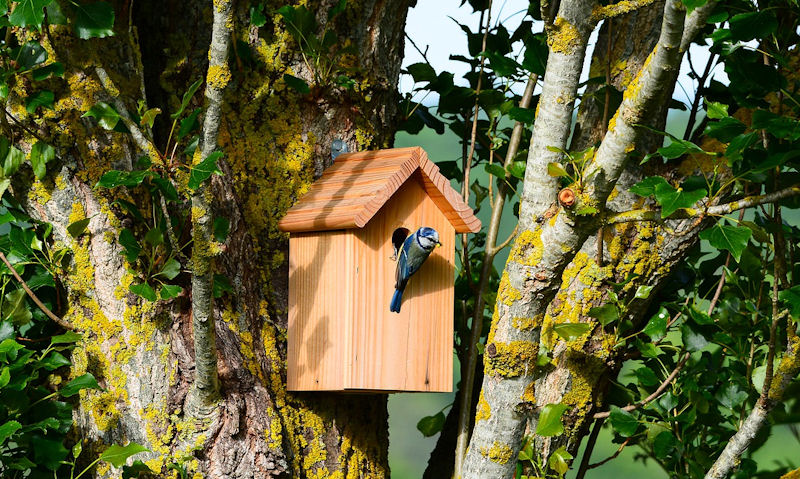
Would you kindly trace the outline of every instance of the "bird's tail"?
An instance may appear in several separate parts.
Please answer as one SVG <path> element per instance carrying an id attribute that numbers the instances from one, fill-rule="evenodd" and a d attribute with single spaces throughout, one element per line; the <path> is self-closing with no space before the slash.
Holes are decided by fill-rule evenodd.
<path id="1" fill-rule="evenodd" d="M 396 289 L 393 295 L 390 305 L 390 311 L 398 313 L 400 312 L 402 295 L 402 291 Z"/>

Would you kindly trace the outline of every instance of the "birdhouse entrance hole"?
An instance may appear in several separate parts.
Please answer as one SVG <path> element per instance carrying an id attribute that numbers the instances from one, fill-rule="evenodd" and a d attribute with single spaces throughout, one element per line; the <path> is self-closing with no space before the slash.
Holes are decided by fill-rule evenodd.
<path id="1" fill-rule="evenodd" d="M 394 252 L 393 259 L 396 260 L 403 243 L 410 233 L 409 229 L 402 227 L 398 227 L 400 228 L 395 229 L 392 235 L 392 243 L 394 248 Z"/>

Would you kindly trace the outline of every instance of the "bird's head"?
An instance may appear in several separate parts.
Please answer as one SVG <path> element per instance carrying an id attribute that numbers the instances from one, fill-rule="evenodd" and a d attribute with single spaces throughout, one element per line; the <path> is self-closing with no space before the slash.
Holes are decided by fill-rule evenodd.
<path id="1" fill-rule="evenodd" d="M 421 227 L 418 232 L 419 242 L 422 247 L 427 250 L 432 250 L 434 247 L 441 246 L 438 233 L 435 229 L 428 227 Z"/>

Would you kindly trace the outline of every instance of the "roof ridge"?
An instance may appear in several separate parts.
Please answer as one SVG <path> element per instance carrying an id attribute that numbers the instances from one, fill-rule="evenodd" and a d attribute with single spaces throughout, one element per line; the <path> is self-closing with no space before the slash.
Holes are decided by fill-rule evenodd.
<path id="1" fill-rule="evenodd" d="M 440 171 L 438 167 L 420 146 L 412 147 L 345 153 L 338 156 L 332 166 L 325 170 L 319 180 L 311 185 L 308 195 L 299 199 L 279 222 L 278 226 L 282 231 L 296 232 L 364 227 L 386 203 L 412 176 L 419 168 L 423 189 L 459 233 L 480 231 L 481 222 L 456 190 L 451 187 L 450 182 Z M 374 192 L 367 193 L 373 183 L 376 188 Z M 377 160 L 373 166 L 368 160 Z M 391 166 L 396 159 L 397 167 Z"/>

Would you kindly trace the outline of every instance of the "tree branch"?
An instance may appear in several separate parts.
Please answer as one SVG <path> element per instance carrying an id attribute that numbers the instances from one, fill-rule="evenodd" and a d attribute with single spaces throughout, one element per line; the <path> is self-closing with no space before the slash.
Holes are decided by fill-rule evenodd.
<path id="1" fill-rule="evenodd" d="M 592 13 L 592 16 L 595 22 L 598 22 L 605 19 L 609 19 L 626 14 L 652 4 L 656 0 L 624 0 L 612 4 L 596 7 Z"/>
<path id="2" fill-rule="evenodd" d="M 789 330 L 789 340 L 784 354 L 771 384 L 764 384 L 763 388 L 768 391 L 768 396 L 759 398 L 755 406 L 736 433 L 731 437 L 723 451 L 706 474 L 704 479 L 724 479 L 738 465 L 740 457 L 748 448 L 758 432 L 767 422 L 769 413 L 779 403 L 786 389 L 800 370 L 800 337 Z"/>
<path id="3" fill-rule="evenodd" d="M 666 1 L 659 40 L 637 76 L 623 93 L 623 102 L 610 122 L 608 131 L 601 144 L 594 159 L 583 174 L 591 180 L 585 187 L 591 201 L 598 204 L 604 202 L 615 185 L 624 165 L 627 151 L 634 146 L 639 130 L 635 125 L 641 123 L 657 101 L 662 99 L 665 91 L 670 91 L 669 82 L 674 80 L 673 72 L 680 64 L 681 54 L 679 50 L 685 15 L 681 5 L 672 1 Z"/>
<path id="4" fill-rule="evenodd" d="M 484 293 L 487 287 L 494 257 L 507 243 L 495 248 L 505 201 L 505 195 L 507 187 L 506 182 L 501 182 L 496 196 L 492 205 L 492 214 L 488 229 L 482 266 L 473 313 L 470 338 L 461 386 L 462 394 L 459 409 L 458 433 L 455 456 L 455 462 L 459 474 L 465 454 L 470 432 L 470 417 L 473 413 L 471 406 L 478 356 L 477 347 L 483 328 L 483 312 L 485 308 Z M 513 129 L 504 161 L 504 168 L 512 162 L 518 151 L 522 136 L 524 125 L 520 122 L 516 122 Z M 519 108 L 527 108 L 530 104 L 539 75 L 533 74 L 529 78 L 524 92 L 519 103 Z M 513 233 L 507 241 L 512 241 Z"/>
<path id="5" fill-rule="evenodd" d="M 20 284 L 25 292 L 38 307 L 50 318 L 60 326 L 68 330 L 75 330 L 75 326 L 56 315 L 46 306 L 28 286 L 27 284 L 20 276 L 13 267 L 7 258 L 4 253 L 0 252 L 0 258 L 10 270 L 13 276 Z"/>
<path id="6" fill-rule="evenodd" d="M 210 246 L 213 241 L 211 191 L 208 181 L 201 184 L 192 196 L 192 214 L 193 240 L 192 261 L 194 269 L 192 277 L 192 308 L 195 360 L 195 379 L 185 405 L 191 416 L 198 417 L 208 415 L 214 408 L 220 396 L 217 366 L 217 353 L 215 333 L 213 296 L 213 266 L 214 254 Z M 221 121 L 223 92 L 230 78 L 230 71 L 227 64 L 232 25 L 231 0 L 215 0 L 212 5 L 213 22 L 209 52 L 209 64 L 205 90 L 206 108 L 202 133 L 202 143 L 195 154 L 194 165 L 202 162 L 216 150 L 218 133 Z"/>
<path id="7" fill-rule="evenodd" d="M 719 216 L 747 208 L 760 205 L 774 203 L 786 198 L 800 195 L 800 185 L 789 187 L 769 194 L 749 196 L 736 201 L 703 209 L 701 205 L 703 200 L 696 207 L 677 210 L 676 212 L 666 218 L 661 218 L 660 209 L 654 210 L 633 210 L 614 214 L 607 218 L 606 224 L 645 221 L 662 221 L 667 220 L 697 218 L 707 216 Z"/>

